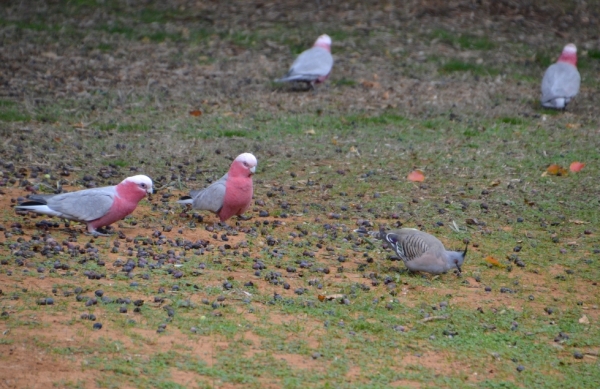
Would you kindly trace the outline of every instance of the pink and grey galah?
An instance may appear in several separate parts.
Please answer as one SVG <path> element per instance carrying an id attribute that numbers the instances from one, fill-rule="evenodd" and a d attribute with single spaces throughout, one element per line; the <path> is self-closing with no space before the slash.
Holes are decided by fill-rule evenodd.
<path id="1" fill-rule="evenodd" d="M 552 64 L 546 71 L 543 77 L 541 88 L 542 93 L 541 104 L 546 108 L 565 109 L 570 100 L 578 94 L 580 87 L 580 75 L 577 69 L 577 50 L 575 44 L 567 44 L 564 48 L 556 63 Z"/>
<path id="2" fill-rule="evenodd" d="M 289 82 L 293 81 L 306 82 L 312 86 L 316 83 L 324 82 L 328 77 L 332 69 L 334 61 L 331 52 L 332 39 L 325 34 L 318 37 L 312 48 L 303 52 L 296 58 L 287 74 L 281 78 L 274 81 L 279 82 Z"/>
<path id="3" fill-rule="evenodd" d="M 253 195 L 253 188 L 252 175 L 256 172 L 257 161 L 256 157 L 250 153 L 243 153 L 236 157 L 232 163 L 227 173 L 217 181 L 213 183 L 205 189 L 191 191 L 189 196 L 183 197 L 177 202 L 181 204 L 191 204 L 193 209 L 208 210 L 215 213 L 219 216 L 221 223 L 236 215 L 241 216 L 250 206 Z"/>
<path id="4" fill-rule="evenodd" d="M 29 195 L 27 199 L 16 206 L 15 209 L 21 211 L 27 211 L 85 223 L 90 234 L 99 234 L 97 229 L 111 224 L 124 218 L 133 212 L 142 199 L 153 190 L 153 184 L 151 179 L 144 175 L 136 175 L 125 179 L 116 186 L 108 186 L 52 195 Z"/>

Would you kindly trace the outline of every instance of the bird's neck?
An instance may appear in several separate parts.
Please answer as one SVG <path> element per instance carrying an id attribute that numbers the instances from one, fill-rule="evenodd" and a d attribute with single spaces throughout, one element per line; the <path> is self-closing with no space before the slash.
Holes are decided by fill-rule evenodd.
<path id="1" fill-rule="evenodd" d="M 572 53 L 562 53 L 557 62 L 567 63 L 573 65 L 573 66 L 577 66 L 577 58 L 576 54 Z"/>
<path id="2" fill-rule="evenodd" d="M 331 52 L 331 46 L 325 43 L 315 43 L 313 47 L 319 47 L 324 49 L 328 51 L 329 52 Z"/>

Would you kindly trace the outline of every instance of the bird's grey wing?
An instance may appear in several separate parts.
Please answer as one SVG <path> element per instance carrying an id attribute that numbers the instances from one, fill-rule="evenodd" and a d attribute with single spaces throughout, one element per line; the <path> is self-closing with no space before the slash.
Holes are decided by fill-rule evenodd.
<path id="1" fill-rule="evenodd" d="M 580 75 L 577 69 L 572 65 L 561 63 L 557 63 L 550 66 L 545 73 L 542 82 L 542 102 L 548 102 L 554 99 L 563 97 L 570 98 L 574 97 L 579 92 L 580 84 Z"/>
<path id="2" fill-rule="evenodd" d="M 113 205 L 116 192 L 114 187 L 109 187 L 96 188 L 79 191 L 49 196 L 43 196 L 48 207 L 70 218 L 82 221 L 91 221 L 99 218 L 105 215 Z M 33 196 L 29 199 L 36 200 Z"/>
<path id="3" fill-rule="evenodd" d="M 292 65 L 288 73 L 280 81 L 306 80 L 310 81 L 329 74 L 332 68 L 334 62 L 331 53 L 324 49 L 319 47 L 315 47 L 301 53 L 296 59 Z"/>
<path id="4" fill-rule="evenodd" d="M 226 183 L 228 175 L 226 173 L 223 177 L 213 183 L 208 187 L 204 189 L 190 192 L 193 199 L 192 206 L 195 209 L 208 210 L 217 213 L 222 208 L 226 190 Z"/>
<path id="5" fill-rule="evenodd" d="M 429 251 L 434 252 L 440 251 L 443 252 L 444 248 L 442 243 L 436 238 L 424 232 L 417 230 L 405 228 L 403 229 L 392 231 L 385 235 L 385 240 L 392 245 L 392 247 L 397 254 L 406 263 L 420 257 Z"/>

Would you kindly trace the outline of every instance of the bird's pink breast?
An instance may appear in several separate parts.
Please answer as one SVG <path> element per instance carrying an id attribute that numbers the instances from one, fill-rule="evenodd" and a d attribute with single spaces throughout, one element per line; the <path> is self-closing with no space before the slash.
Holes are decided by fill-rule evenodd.
<path id="1" fill-rule="evenodd" d="M 141 199 L 145 197 L 146 193 L 143 189 L 139 188 L 135 183 L 129 182 L 119 184 L 115 187 L 117 194 L 112 205 L 104 216 L 89 223 L 92 227 L 96 229 L 100 227 L 107 226 L 117 221 L 121 220 L 133 212 Z"/>
<path id="2" fill-rule="evenodd" d="M 235 215 L 241 215 L 248 209 L 251 203 L 253 192 L 252 178 L 251 177 L 229 177 L 227 182 L 223 205 L 219 213 L 220 221 L 224 221 Z"/>

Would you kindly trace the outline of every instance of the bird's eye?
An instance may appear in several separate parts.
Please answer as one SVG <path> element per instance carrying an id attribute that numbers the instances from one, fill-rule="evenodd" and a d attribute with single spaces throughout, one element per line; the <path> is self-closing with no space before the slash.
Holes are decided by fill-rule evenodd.
<path id="1" fill-rule="evenodd" d="M 248 167 L 248 163 L 247 162 L 243 162 L 244 166 L 247 167 Z"/>
<path id="2" fill-rule="evenodd" d="M 142 188 L 146 188 L 146 184 L 145 183 L 141 183 L 140 185 Z"/>

